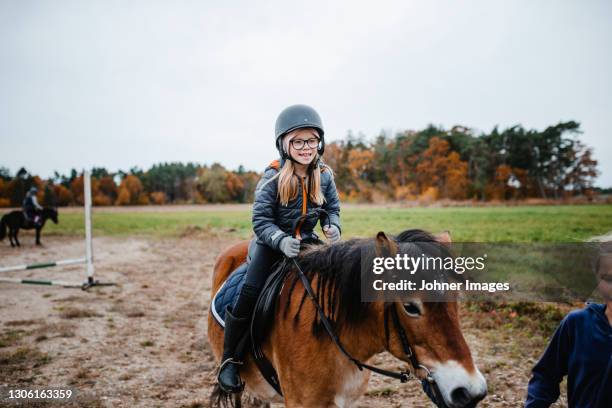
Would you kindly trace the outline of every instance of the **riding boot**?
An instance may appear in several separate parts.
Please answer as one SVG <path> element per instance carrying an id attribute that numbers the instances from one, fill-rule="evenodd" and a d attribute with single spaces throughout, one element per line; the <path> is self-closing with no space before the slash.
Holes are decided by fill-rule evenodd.
<path id="1" fill-rule="evenodd" d="M 243 364 L 243 358 L 248 343 L 249 335 L 247 330 L 249 325 L 251 313 L 256 303 L 260 290 L 260 288 L 247 284 L 244 284 L 241 289 L 237 301 L 232 311 L 229 306 L 226 308 L 224 338 L 224 349 L 218 376 L 218 381 L 220 386 L 225 392 L 232 393 L 240 392 L 244 386 L 239 374 L 239 366 Z"/>
<path id="2" fill-rule="evenodd" d="M 224 349 L 217 379 L 222 390 L 228 393 L 237 393 L 243 390 L 244 384 L 240 377 L 239 370 L 239 366 L 243 364 L 243 353 L 246 335 L 249 321 L 249 317 L 237 317 L 232 314 L 228 305 L 225 314 L 224 345 Z"/>

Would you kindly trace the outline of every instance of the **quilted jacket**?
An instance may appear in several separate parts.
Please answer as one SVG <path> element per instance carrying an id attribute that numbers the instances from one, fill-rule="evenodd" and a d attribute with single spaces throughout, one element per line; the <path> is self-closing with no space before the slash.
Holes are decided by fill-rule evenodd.
<path id="1" fill-rule="evenodd" d="M 265 170 L 263 176 L 258 183 L 255 192 L 252 217 L 253 228 L 258 242 L 269 246 L 278 251 L 280 242 L 284 237 L 293 235 L 292 227 L 295 219 L 315 208 L 323 208 L 329 215 L 329 221 L 340 230 L 340 203 L 332 173 L 326 165 L 321 164 L 321 189 L 325 198 L 324 204 L 319 206 L 307 199 L 307 184 L 302 180 L 297 198 L 289 202 L 287 206 L 281 205 L 278 196 L 278 177 L 280 166 L 279 160 L 274 160 Z M 296 236 L 302 239 L 318 237 L 313 230 L 318 220 L 313 217 L 308 217 L 298 228 Z M 320 220 L 322 226 L 327 224 L 327 218 L 324 214 Z M 306 195 L 306 203 L 303 202 Z"/>

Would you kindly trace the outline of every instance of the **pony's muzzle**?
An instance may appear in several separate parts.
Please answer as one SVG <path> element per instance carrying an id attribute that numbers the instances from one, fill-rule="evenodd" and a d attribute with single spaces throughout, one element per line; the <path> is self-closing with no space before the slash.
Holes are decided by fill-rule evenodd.
<path id="1" fill-rule="evenodd" d="M 450 408 L 469 408 L 474 407 L 487 395 L 487 386 L 486 381 L 478 369 L 474 367 L 474 369 L 469 372 L 461 365 L 456 362 L 451 360 L 439 365 L 431 374 L 440 390 L 445 403 Z"/>
<path id="2" fill-rule="evenodd" d="M 468 407 L 475 407 L 477 403 L 481 401 L 486 395 L 486 390 L 477 394 L 478 395 L 472 395 L 468 389 L 464 387 L 460 387 L 453 389 L 450 394 L 453 407 L 459 407 L 463 408 Z"/>

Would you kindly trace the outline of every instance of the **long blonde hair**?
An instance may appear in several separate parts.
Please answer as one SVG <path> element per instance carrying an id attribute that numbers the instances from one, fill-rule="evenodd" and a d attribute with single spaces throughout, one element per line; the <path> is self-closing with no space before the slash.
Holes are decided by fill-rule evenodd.
<path id="1" fill-rule="evenodd" d="M 290 160 L 286 160 L 280 171 L 278 179 L 278 188 L 280 203 L 285 206 L 292 200 L 297 198 L 300 183 L 299 178 L 295 172 L 295 164 Z M 321 190 L 321 168 L 318 153 L 315 153 L 314 162 L 316 166 L 309 165 L 308 184 L 308 199 L 317 205 L 322 205 L 325 201 L 325 197 Z M 287 134 L 285 137 L 290 137 L 294 132 L 303 131 L 303 128 Z M 318 133 L 312 128 L 312 132 L 315 136 L 319 137 Z"/>

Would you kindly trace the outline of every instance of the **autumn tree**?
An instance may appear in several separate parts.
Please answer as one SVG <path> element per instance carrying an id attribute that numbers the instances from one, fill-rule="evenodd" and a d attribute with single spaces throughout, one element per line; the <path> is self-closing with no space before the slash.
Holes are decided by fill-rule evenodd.
<path id="1" fill-rule="evenodd" d="M 73 197 L 71 191 L 62 184 L 54 184 L 52 187 L 57 206 L 66 206 L 70 205 L 73 201 Z"/>
<path id="2" fill-rule="evenodd" d="M 422 193 L 433 187 L 439 192 L 440 196 L 453 199 L 465 199 L 469 182 L 467 177 L 468 171 L 468 166 L 466 162 L 460 160 L 460 155 L 456 152 L 451 152 L 449 143 L 445 140 L 433 136 L 429 141 L 429 146 L 426 150 L 422 152 L 420 160 L 416 167 L 415 171 L 418 183 Z"/>
<path id="3" fill-rule="evenodd" d="M 593 157 L 593 153 L 592 149 L 586 146 L 577 140 L 573 145 L 571 150 L 568 155 L 568 167 L 562 184 L 564 189 L 589 195 L 592 195 L 594 186 L 593 183 L 598 174 L 597 167 L 597 162 Z"/>
<path id="4" fill-rule="evenodd" d="M 144 193 L 142 184 L 138 177 L 129 173 L 123 179 L 118 189 L 118 193 L 116 203 L 116 205 L 135 205 L 139 204 L 141 205 L 148 204 L 148 199 Z"/>
<path id="5" fill-rule="evenodd" d="M 4 178 L 0 177 L 0 207 L 9 207 L 10 205 L 10 201 L 8 189 L 8 185 L 9 183 Z"/>

